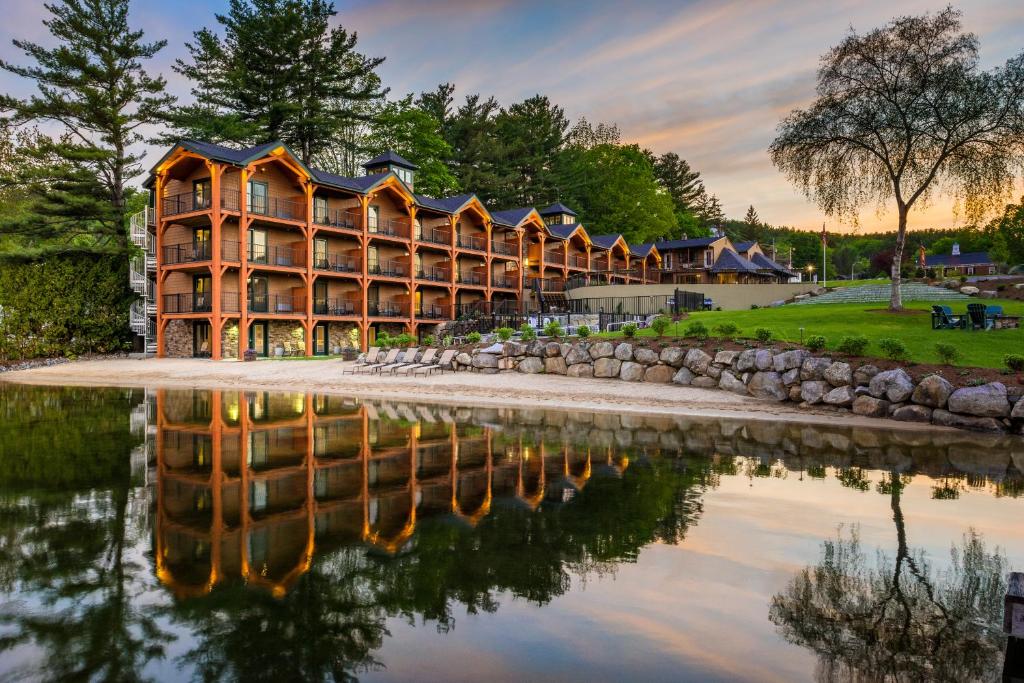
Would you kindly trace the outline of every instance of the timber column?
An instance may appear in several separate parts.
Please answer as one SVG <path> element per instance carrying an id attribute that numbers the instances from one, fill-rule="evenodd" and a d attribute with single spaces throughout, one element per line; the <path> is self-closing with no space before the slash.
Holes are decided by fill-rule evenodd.
<path id="1" fill-rule="evenodd" d="M 305 224 L 303 231 L 305 241 L 306 259 L 306 282 L 304 302 L 306 316 L 303 322 L 305 329 L 305 355 L 308 357 L 313 355 L 313 333 L 314 323 L 313 290 L 315 280 L 313 250 L 314 239 L 313 206 L 313 185 L 311 180 L 307 180 L 305 187 Z M 326 343 L 329 347 L 329 339 Z"/>
<path id="2" fill-rule="evenodd" d="M 222 351 L 221 347 L 223 327 L 225 322 L 222 312 L 222 280 L 224 273 L 221 248 L 223 215 L 221 209 L 221 166 L 206 159 L 205 163 L 210 172 L 211 182 L 211 280 L 211 359 L 220 361 Z"/>
<path id="3" fill-rule="evenodd" d="M 165 176 L 162 171 L 157 174 L 155 185 L 154 205 L 155 235 L 155 252 L 157 268 L 155 286 L 155 302 L 157 318 L 156 330 L 157 334 L 157 349 L 156 354 L 158 358 L 165 357 L 165 332 L 166 322 L 164 317 L 162 293 L 163 287 L 163 272 L 162 241 L 163 223 L 162 219 L 163 209 L 163 202 L 162 198 Z"/>
<path id="4" fill-rule="evenodd" d="M 239 207 L 240 212 L 239 225 L 239 257 L 240 261 L 239 280 L 239 305 L 240 311 L 238 352 L 240 360 L 244 359 L 244 353 L 249 347 L 249 322 L 248 299 L 249 270 L 248 259 L 249 234 L 248 197 L 248 178 L 251 171 L 249 167 L 240 170 Z"/>

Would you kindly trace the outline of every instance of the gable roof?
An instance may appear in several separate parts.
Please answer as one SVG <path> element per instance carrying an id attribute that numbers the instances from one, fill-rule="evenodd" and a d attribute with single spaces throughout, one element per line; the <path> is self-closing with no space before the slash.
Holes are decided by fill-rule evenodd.
<path id="1" fill-rule="evenodd" d="M 652 250 L 657 251 L 655 247 L 654 243 L 644 243 L 630 247 L 631 254 L 640 257 L 645 257 L 649 255 Z"/>
<path id="2" fill-rule="evenodd" d="M 533 207 L 520 207 L 518 208 L 495 211 L 491 212 L 492 221 L 497 224 L 508 227 L 516 227 L 534 210 Z"/>
<path id="3" fill-rule="evenodd" d="M 214 143 L 190 139 L 182 139 L 174 144 L 153 166 L 143 186 L 149 188 L 154 185 L 157 169 L 180 148 L 208 159 L 241 167 L 266 156 L 278 148 L 283 148 L 295 163 L 311 177 L 315 177 L 315 171 L 305 165 L 297 155 L 284 143 L 280 141 L 275 141 L 243 148 L 236 148 Z"/>
<path id="4" fill-rule="evenodd" d="M 545 216 L 559 214 L 568 214 L 575 217 L 577 213 L 560 202 L 556 202 L 543 209 L 539 210 L 540 216 Z"/>
<path id="5" fill-rule="evenodd" d="M 746 252 L 752 247 L 758 243 L 755 241 L 747 241 L 743 242 L 735 242 L 734 245 L 735 249 L 738 253 L 742 254 Z"/>
<path id="6" fill-rule="evenodd" d="M 620 240 L 624 240 L 621 234 L 610 234 L 604 235 L 591 236 L 591 240 L 594 246 L 605 250 L 609 250 Z"/>
<path id="7" fill-rule="evenodd" d="M 547 225 L 548 232 L 553 236 L 559 239 L 567 240 L 583 226 L 578 223 L 571 223 L 569 224 L 551 224 Z"/>
<path id="8" fill-rule="evenodd" d="M 739 255 L 736 251 L 726 248 L 720 254 L 711 269 L 711 273 L 726 272 L 741 272 L 756 273 L 760 270 L 755 264 Z"/>
<path id="9" fill-rule="evenodd" d="M 980 265 L 992 265 L 993 263 L 987 252 L 972 252 L 970 253 L 963 253 L 956 256 L 949 254 L 930 256 L 926 256 L 925 262 L 927 266 L 931 267 L 938 266 L 957 266 Z"/>
<path id="10" fill-rule="evenodd" d="M 792 277 L 797 275 L 785 267 L 779 264 L 762 253 L 756 253 L 749 259 L 752 263 L 760 268 L 774 271 L 776 273 Z"/>
<path id="11" fill-rule="evenodd" d="M 331 186 L 356 192 L 365 193 L 379 182 L 391 174 L 388 172 L 356 177 L 347 177 L 325 172 L 317 169 L 312 169 L 315 181 L 319 184 Z"/>
<path id="12" fill-rule="evenodd" d="M 382 154 L 362 164 L 362 168 L 367 168 L 387 164 L 398 166 L 412 170 L 419 170 L 418 166 L 405 159 L 392 150 L 387 150 Z"/>
<path id="13" fill-rule="evenodd" d="M 674 240 L 660 240 L 655 243 L 660 252 L 664 252 L 669 250 L 705 247 L 725 238 L 723 237 L 707 237 L 705 238 L 697 238 Z"/>

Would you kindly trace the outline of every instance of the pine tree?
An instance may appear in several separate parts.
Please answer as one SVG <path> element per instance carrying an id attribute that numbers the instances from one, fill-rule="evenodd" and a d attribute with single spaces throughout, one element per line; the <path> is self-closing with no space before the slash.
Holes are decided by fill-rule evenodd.
<path id="1" fill-rule="evenodd" d="M 675 206 L 677 214 L 692 213 L 695 209 L 703 190 L 703 183 L 700 177 L 700 173 L 692 170 L 687 162 L 674 152 L 668 152 L 656 158 L 649 153 L 657 179 L 669 194 Z"/>
<path id="2" fill-rule="evenodd" d="M 421 93 L 415 102 L 416 106 L 430 115 L 439 122 L 441 130 L 447 141 L 452 144 L 450 133 L 452 114 L 451 108 L 454 101 L 455 84 L 450 83 L 443 83 L 438 85 L 434 91 Z"/>
<path id="3" fill-rule="evenodd" d="M 177 137 L 191 137 L 251 145 L 280 139 L 291 146 L 305 163 L 330 149 L 332 142 L 355 124 L 369 122 L 373 116 L 363 104 L 379 102 L 386 93 L 374 71 L 385 59 L 366 57 L 356 51 L 357 35 L 340 27 L 330 28 L 330 21 L 337 13 L 328 0 L 231 0 L 227 15 L 216 15 L 217 22 L 225 29 L 223 38 L 206 27 L 194 33 L 194 42 L 187 44 L 191 61 L 177 60 L 174 70 L 193 81 L 194 104 L 175 110 L 169 118 Z"/>
<path id="4" fill-rule="evenodd" d="M 498 174 L 500 181 L 496 204 L 504 207 L 542 205 L 558 199 L 554 166 L 558 151 L 562 148 L 568 126 L 568 121 L 561 106 L 552 104 L 546 96 L 535 95 L 500 112 L 496 118 L 497 133 L 503 148 Z"/>
<path id="5" fill-rule="evenodd" d="M 51 16 L 44 22 L 56 42 L 53 48 L 18 39 L 13 44 L 35 63 L 24 67 L 0 60 L 1 69 L 36 83 L 38 92 L 24 100 L 7 94 L 0 96 L 0 107 L 5 113 L 2 123 L 16 127 L 34 123 L 56 124 L 60 132 L 56 138 L 35 135 L 30 144 L 18 146 L 19 161 L 0 179 L 0 187 L 16 187 L 25 200 L 16 211 L 4 211 L 0 219 L 0 233 L 14 237 L 7 244 L 21 250 L 21 256 L 41 256 L 47 253 L 81 251 L 124 253 L 130 248 L 126 230 L 127 206 L 131 193 L 127 183 L 141 172 L 141 156 L 130 150 L 142 140 L 140 129 L 159 120 L 160 112 L 173 104 L 173 98 L 165 93 L 165 79 L 149 75 L 142 64 L 161 50 L 167 41 L 143 42 L 143 31 L 132 30 L 128 22 L 129 0 L 66 0 L 46 6 Z"/>
<path id="6" fill-rule="evenodd" d="M 753 205 L 750 205 L 745 215 L 744 222 L 752 228 L 757 228 L 760 224 L 760 220 L 758 215 Z"/>
<path id="7" fill-rule="evenodd" d="M 452 148 L 451 167 L 465 191 L 474 192 L 484 202 L 491 205 L 500 197 L 502 189 L 502 179 L 499 174 L 502 164 L 502 145 L 497 133 L 496 116 L 501 109 L 498 103 L 492 96 L 484 100 L 477 94 L 467 95 L 464 102 L 450 119 L 448 129 L 448 141 Z"/>

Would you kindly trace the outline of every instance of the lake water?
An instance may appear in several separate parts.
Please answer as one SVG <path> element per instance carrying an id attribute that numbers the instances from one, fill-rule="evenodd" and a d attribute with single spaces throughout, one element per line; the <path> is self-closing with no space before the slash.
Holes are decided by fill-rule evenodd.
<path id="1" fill-rule="evenodd" d="M 1024 444 L 1015 438 L 702 419 L 419 405 L 288 393 L 27 387 L 0 383 L 0 680 L 120 679 L 609 681 L 1000 680 L 1003 663 L 1002 604 L 1007 572 L 1024 570 Z"/>

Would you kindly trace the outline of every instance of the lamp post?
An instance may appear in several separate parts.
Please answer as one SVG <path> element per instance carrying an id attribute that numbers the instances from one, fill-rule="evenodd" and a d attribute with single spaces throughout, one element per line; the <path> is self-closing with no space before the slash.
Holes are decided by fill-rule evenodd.
<path id="1" fill-rule="evenodd" d="M 813 277 L 813 273 L 816 267 L 812 264 L 808 264 L 806 267 L 807 272 L 808 276 L 808 282 L 811 282 L 811 278 Z"/>

